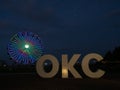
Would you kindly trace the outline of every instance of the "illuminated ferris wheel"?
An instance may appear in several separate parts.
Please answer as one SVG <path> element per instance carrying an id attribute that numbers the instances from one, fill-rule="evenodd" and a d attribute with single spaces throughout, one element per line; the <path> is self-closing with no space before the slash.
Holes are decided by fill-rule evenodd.
<path id="1" fill-rule="evenodd" d="M 12 60 L 20 64 L 32 64 L 36 62 L 42 54 L 43 52 L 42 53 L 43 48 L 41 40 L 39 36 L 31 32 L 20 32 L 16 34 L 10 39 L 9 45 L 8 43 L 8 53 L 10 57 L 11 59 L 12 57 Z"/>

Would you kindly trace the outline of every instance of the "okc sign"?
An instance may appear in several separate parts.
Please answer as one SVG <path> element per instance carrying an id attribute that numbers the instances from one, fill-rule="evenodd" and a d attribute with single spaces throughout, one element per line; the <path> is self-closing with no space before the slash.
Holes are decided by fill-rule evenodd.
<path id="1" fill-rule="evenodd" d="M 58 60 L 55 56 L 51 55 L 43 55 L 37 62 L 36 66 L 36 70 L 39 76 L 43 78 L 51 78 L 55 76 L 58 72 L 59 68 L 59 64 Z M 82 80 L 82 77 L 74 67 L 75 64 L 79 58 L 80 58 L 81 54 L 75 54 L 70 58 L 72 59 L 68 60 L 68 55 L 66 54 L 62 54 L 62 65 L 61 63 L 62 67 L 62 78 L 69 78 L 68 75 L 68 71 L 72 73 L 71 74 L 75 77 L 73 78 L 81 78 Z M 85 73 L 85 75 L 91 78 L 98 78 L 102 77 L 105 73 L 105 71 L 104 71 L 100 69 L 99 68 L 96 72 L 92 72 L 92 71 L 89 66 L 90 61 L 93 59 L 97 60 L 98 61 L 102 60 L 103 58 L 102 56 L 96 53 L 90 53 L 92 54 L 88 54 L 85 56 L 84 57 L 82 60 L 81 64 L 83 72 Z M 50 72 L 45 72 L 44 67 L 44 63 L 47 59 L 48 60 L 52 63 L 52 68 Z"/>

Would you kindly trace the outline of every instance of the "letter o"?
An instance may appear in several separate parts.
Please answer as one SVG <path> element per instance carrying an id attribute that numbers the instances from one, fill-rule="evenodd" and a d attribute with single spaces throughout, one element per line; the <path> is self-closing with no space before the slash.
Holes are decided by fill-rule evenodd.
<path id="1" fill-rule="evenodd" d="M 39 75 L 43 78 L 50 78 L 54 77 L 57 73 L 59 69 L 59 63 L 57 59 L 57 58 L 52 55 L 45 55 L 41 57 L 40 58 L 37 62 L 36 65 L 36 70 L 38 74 Z M 43 63 L 47 60 L 50 60 L 52 64 L 52 70 L 51 71 L 47 73 L 48 72 L 45 72 L 44 68 L 43 64 L 44 65 Z"/>

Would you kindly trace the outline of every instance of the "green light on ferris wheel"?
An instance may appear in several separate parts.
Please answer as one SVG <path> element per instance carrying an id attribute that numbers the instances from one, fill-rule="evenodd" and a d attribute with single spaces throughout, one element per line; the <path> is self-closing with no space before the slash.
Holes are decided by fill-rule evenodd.
<path id="1" fill-rule="evenodd" d="M 24 47 L 27 49 L 31 46 L 27 44 L 26 43 Z"/>

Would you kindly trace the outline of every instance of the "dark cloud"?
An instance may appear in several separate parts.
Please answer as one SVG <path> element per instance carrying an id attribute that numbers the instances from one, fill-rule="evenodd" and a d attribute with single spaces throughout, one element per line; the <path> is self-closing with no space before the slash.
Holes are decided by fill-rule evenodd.
<path id="1" fill-rule="evenodd" d="M 120 9 L 116 9 L 118 10 L 115 9 L 113 10 L 112 10 L 105 15 L 105 17 L 108 22 L 109 27 L 116 29 L 114 28 L 119 29 L 120 29 Z"/>
<path id="2" fill-rule="evenodd" d="M 119 16 L 120 16 L 120 9 L 118 10 L 113 10 L 107 14 L 108 17 Z"/>
<path id="3" fill-rule="evenodd" d="M 37 2 L 39 1 L 35 0 L 22 0 L 18 1 L 10 0 L 12 1 L 6 0 L 0 3 L 4 4 L 2 6 L 2 8 L 5 10 L 7 10 L 7 12 L 13 13 L 19 16 L 34 20 L 35 21 L 39 21 L 39 22 L 43 21 L 47 21 L 48 20 L 52 17 L 54 17 L 54 11 L 52 7 L 44 7 L 44 8 L 39 6 L 43 5 L 39 2 L 40 5 L 37 5 Z"/>
<path id="4" fill-rule="evenodd" d="M 31 31 L 38 34 L 42 39 L 47 50 L 58 49 L 64 48 L 71 49 L 75 48 L 85 50 L 87 49 L 104 53 L 106 51 L 120 44 L 119 36 L 120 30 L 117 29 L 119 28 L 114 27 L 113 28 L 114 24 L 119 24 L 120 19 L 119 18 L 119 10 L 120 6 L 117 2 L 119 1 L 107 0 L 100 0 L 102 1 L 96 0 L 91 0 L 93 1 L 85 0 L 66 0 L 62 1 L 56 0 L 1 0 L 0 3 L 0 32 L 0 41 L 1 47 L 5 47 L 4 48 L 0 48 L 0 50 L 5 53 L 1 56 L 4 57 L 7 51 L 5 51 L 7 43 L 8 43 L 10 38 L 15 34 L 20 31 Z"/>
<path id="5" fill-rule="evenodd" d="M 9 22 L 4 21 L 0 21 L 0 28 L 3 29 L 11 29 L 9 28 L 13 29 L 17 29 L 17 27 Z"/>

